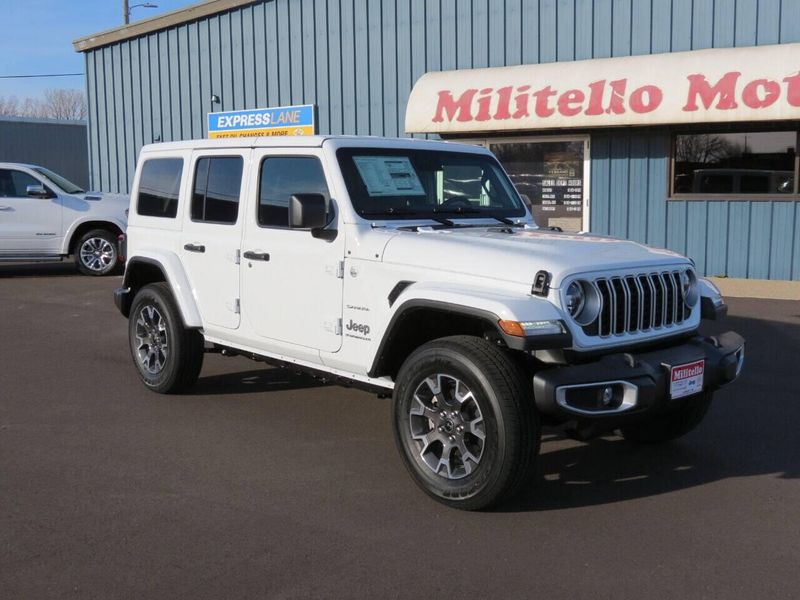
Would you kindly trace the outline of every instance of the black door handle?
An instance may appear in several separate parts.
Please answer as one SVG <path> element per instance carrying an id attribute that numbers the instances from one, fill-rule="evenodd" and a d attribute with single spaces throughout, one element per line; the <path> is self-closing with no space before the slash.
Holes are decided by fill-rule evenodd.
<path id="1" fill-rule="evenodd" d="M 184 249 L 191 252 L 204 253 L 205 251 L 205 245 L 185 244 Z"/>
<path id="2" fill-rule="evenodd" d="M 243 255 L 245 259 L 251 260 L 270 261 L 270 256 L 268 253 L 249 251 L 245 251 Z"/>

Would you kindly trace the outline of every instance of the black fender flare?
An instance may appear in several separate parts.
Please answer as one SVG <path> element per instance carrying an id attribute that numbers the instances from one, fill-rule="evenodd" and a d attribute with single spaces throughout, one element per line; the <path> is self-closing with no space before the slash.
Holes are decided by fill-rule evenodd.
<path id="1" fill-rule="evenodd" d="M 565 333 L 560 334 L 523 337 L 512 336 L 505 333 L 499 326 L 500 317 L 492 312 L 468 306 L 433 300 L 421 299 L 411 299 L 401 305 L 392 317 L 384 332 L 371 366 L 367 374 L 371 377 L 378 377 L 384 366 L 385 357 L 392 343 L 403 320 L 416 311 L 423 310 L 430 310 L 478 319 L 484 323 L 488 331 L 495 334 L 509 349 L 523 351 L 572 347 L 572 337 L 566 325 L 562 323 Z"/>

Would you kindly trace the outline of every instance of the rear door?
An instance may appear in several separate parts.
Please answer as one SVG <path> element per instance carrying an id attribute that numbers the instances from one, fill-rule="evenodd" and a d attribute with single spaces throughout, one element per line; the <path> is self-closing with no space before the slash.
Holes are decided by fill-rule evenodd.
<path id="1" fill-rule="evenodd" d="M 192 155 L 188 201 L 184 205 L 185 210 L 181 242 L 179 250 L 201 314 L 205 324 L 229 329 L 237 329 L 240 324 L 240 247 L 242 228 L 241 200 L 246 193 L 243 175 L 250 151 L 222 150 L 218 151 L 198 151 Z"/>
<path id="2" fill-rule="evenodd" d="M 270 149 L 258 149 L 253 156 L 256 203 L 252 214 L 246 216 L 245 233 L 242 245 L 242 308 L 248 331 L 253 331 L 257 345 L 277 348 L 290 344 L 327 352 L 337 352 L 341 345 L 341 318 L 342 314 L 344 235 L 316 236 L 307 230 L 289 229 L 288 224 L 288 207 L 290 197 L 295 194 L 322 194 L 328 202 L 330 220 L 336 218 L 329 191 L 334 188 L 326 176 L 320 149 L 294 149 L 290 152 Z"/>
<path id="3" fill-rule="evenodd" d="M 59 253 L 63 236 L 62 225 L 62 206 L 60 198 L 53 192 L 49 198 L 28 197 L 27 192 L 27 185 L 43 185 L 40 181 L 26 171 L 6 168 L 0 170 L 0 254 L 15 255 L 54 255 Z"/>

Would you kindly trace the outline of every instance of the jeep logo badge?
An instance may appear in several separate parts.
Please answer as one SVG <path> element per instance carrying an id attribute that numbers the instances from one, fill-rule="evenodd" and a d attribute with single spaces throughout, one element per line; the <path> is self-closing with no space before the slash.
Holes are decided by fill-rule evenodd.
<path id="1" fill-rule="evenodd" d="M 351 319 L 349 323 L 346 325 L 346 329 L 360 334 L 366 336 L 370 333 L 370 327 L 365 324 L 360 324 L 356 323 Z"/>

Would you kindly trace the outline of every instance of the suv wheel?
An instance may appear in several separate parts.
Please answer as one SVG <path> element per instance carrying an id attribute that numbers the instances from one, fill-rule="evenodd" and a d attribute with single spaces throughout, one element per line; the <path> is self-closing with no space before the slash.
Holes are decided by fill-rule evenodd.
<path id="1" fill-rule="evenodd" d="M 714 394 L 707 392 L 686 399 L 681 407 L 669 413 L 651 417 L 634 422 L 621 428 L 621 432 L 626 441 L 645 444 L 664 443 L 678 438 L 688 433 L 696 428 L 704 418 L 710 406 Z"/>
<path id="2" fill-rule="evenodd" d="M 145 385 L 152 390 L 161 393 L 178 393 L 192 386 L 199 376 L 204 356 L 204 339 L 198 330 L 184 328 L 179 311 L 167 284 L 162 282 L 144 286 L 135 296 L 129 317 L 129 341 L 132 358 Z"/>
<path id="3" fill-rule="evenodd" d="M 467 510 L 477 510 L 489 507 L 514 493 L 528 477 L 535 461 L 540 441 L 540 427 L 528 379 L 507 353 L 485 340 L 469 336 L 454 336 L 429 342 L 411 354 L 400 370 L 394 392 L 394 431 L 397 444 L 406 466 L 415 481 L 426 493 L 446 505 Z"/>
<path id="4" fill-rule="evenodd" d="M 116 268 L 118 260 L 117 242 L 116 235 L 107 230 L 97 229 L 88 232 L 80 238 L 76 245 L 74 254 L 76 264 L 80 272 L 86 275 L 101 276 L 110 274 Z"/>

